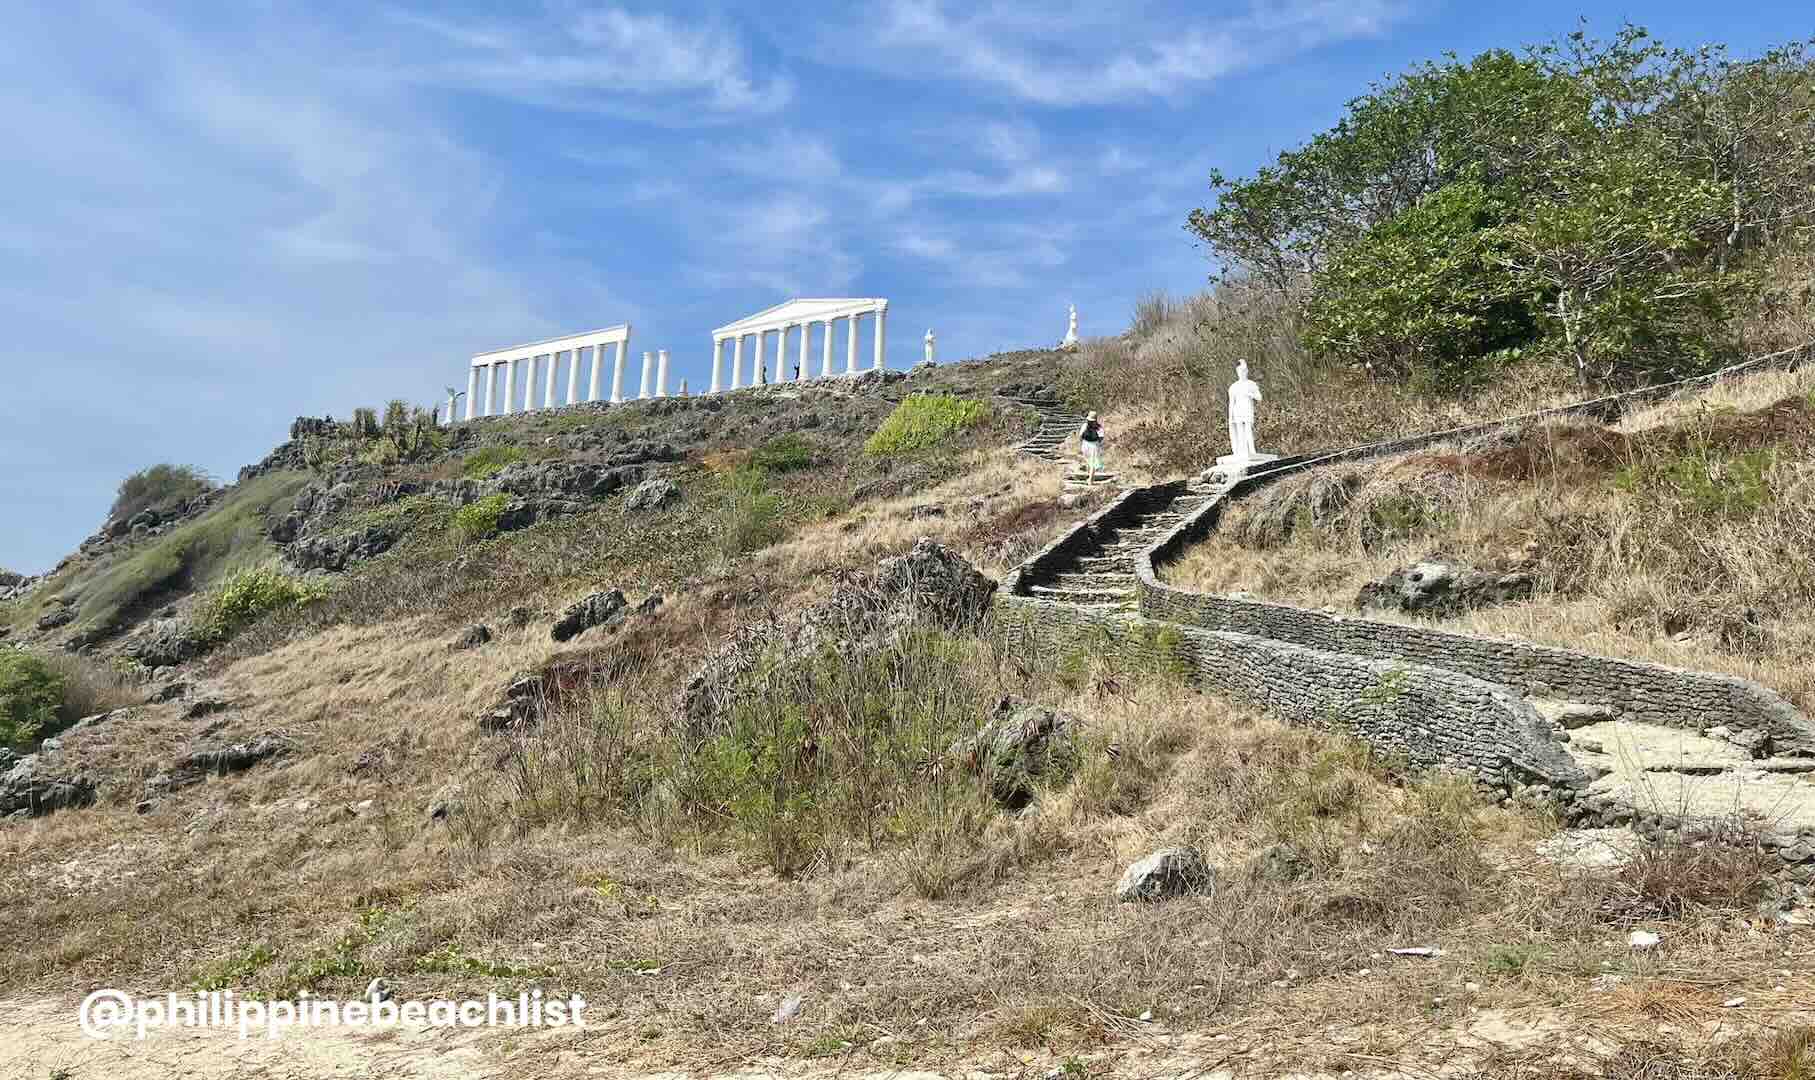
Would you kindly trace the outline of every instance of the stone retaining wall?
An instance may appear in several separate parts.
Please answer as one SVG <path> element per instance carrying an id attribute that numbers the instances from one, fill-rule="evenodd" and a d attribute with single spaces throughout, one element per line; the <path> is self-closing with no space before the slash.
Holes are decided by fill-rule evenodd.
<path id="1" fill-rule="evenodd" d="M 1283 458 L 1212 499 L 1134 559 L 1140 615 L 1107 612 L 1025 595 L 1030 584 L 1091 549 L 1104 529 L 1128 523 L 1185 492 L 1184 480 L 1127 491 L 1011 572 L 995 601 L 999 623 L 1025 646 L 1053 652 L 1103 642 L 1140 661 L 1178 669 L 1204 688 L 1230 694 L 1296 722 L 1339 727 L 1423 766 L 1456 766 L 1496 780 L 1535 780 L 1566 789 L 1582 784 L 1581 770 L 1519 693 L 1607 705 L 1626 718 L 1679 727 L 1727 726 L 1770 731 L 1777 753 L 1815 753 L 1815 727 L 1776 693 L 1741 679 L 1405 625 L 1329 616 L 1288 606 L 1199 594 L 1161 584 L 1152 569 L 1210 535 L 1225 502 L 1284 475 L 1328 464 L 1388 456 L 1515 426 L 1580 414 L 1610 419 L 1639 404 L 1712 384 L 1721 377 L 1773 367 L 1796 369 L 1810 354 L 1808 345 L 1696 378 L 1488 423 L 1341 450 Z"/>
<path id="2" fill-rule="evenodd" d="M 1748 680 L 1510 641 L 1371 620 L 1328 615 L 1286 605 L 1208 595 L 1166 585 L 1157 580 L 1154 565 L 1174 560 L 1214 531 L 1224 504 L 1286 475 L 1331 463 L 1391 456 L 1501 428 L 1588 413 L 1617 414 L 1633 404 L 1708 385 L 1723 376 L 1775 366 L 1794 370 L 1807 356 L 1807 347 L 1760 358 L 1718 373 L 1496 422 L 1358 447 L 1244 478 L 1199 509 L 1134 559 L 1140 611 L 1144 616 L 1216 630 L 1254 635 L 1322 650 L 1414 664 L 1433 664 L 1531 695 L 1607 706 L 1620 718 L 1682 728 L 1728 727 L 1768 731 L 1777 753 L 1815 754 L 1815 725 L 1777 694 Z"/>
<path id="3" fill-rule="evenodd" d="M 1585 786 L 1589 780 L 1534 709 L 1501 687 L 1439 668 L 1328 652 L 1261 637 L 1171 625 L 1143 618 L 998 592 L 996 620 L 1019 651 L 1054 658 L 1074 649 L 1112 650 L 1135 664 L 1179 672 L 1194 684 L 1233 697 L 1295 723 L 1344 730 L 1385 751 L 1398 754 L 1417 766 L 1463 769 L 1508 787 L 1538 784 L 1565 791 Z"/>

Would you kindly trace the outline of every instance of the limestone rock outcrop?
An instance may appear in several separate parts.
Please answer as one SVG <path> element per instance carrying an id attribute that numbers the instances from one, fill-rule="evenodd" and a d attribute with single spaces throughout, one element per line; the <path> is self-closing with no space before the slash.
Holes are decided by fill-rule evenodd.
<path id="1" fill-rule="evenodd" d="M 1357 610 L 1378 609 L 1445 616 L 1506 602 L 1529 599 L 1535 587 L 1535 577 L 1524 571 L 1497 572 L 1478 569 L 1438 555 L 1433 555 L 1410 566 L 1398 569 L 1383 578 L 1365 584 L 1358 592 L 1355 603 Z"/>
<path id="2" fill-rule="evenodd" d="M 1195 848 L 1186 845 L 1160 849 L 1130 865 L 1122 875 L 1115 889 L 1116 899 L 1126 902 L 1137 901 L 1150 902 L 1187 894 L 1209 892 L 1215 888 L 1215 873 Z"/>
<path id="3" fill-rule="evenodd" d="M 959 556 L 924 536 L 904 555 L 881 560 L 873 571 L 844 583 L 831 597 L 783 619 L 770 618 L 750 624 L 713 652 L 684 686 L 676 702 L 676 721 L 684 738 L 707 738 L 746 692 L 742 678 L 758 667 L 766 653 L 776 650 L 782 667 L 807 662 L 823 648 L 834 648 L 849 656 L 881 649 L 896 634 L 917 622 L 956 631 L 973 627 L 986 615 L 997 584 Z"/>
<path id="4" fill-rule="evenodd" d="M 965 769 L 983 778 L 996 802 L 1009 809 L 1020 809 L 1032 801 L 1037 781 L 1060 781 L 1076 767 L 1079 757 L 1078 738 L 1085 724 L 1078 717 L 1038 705 L 1003 697 L 978 733 L 955 741 L 948 753 Z"/>

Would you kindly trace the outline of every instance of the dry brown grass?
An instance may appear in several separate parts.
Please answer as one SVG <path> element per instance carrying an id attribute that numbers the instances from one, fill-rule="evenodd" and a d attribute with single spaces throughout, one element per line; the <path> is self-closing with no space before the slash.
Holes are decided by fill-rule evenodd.
<path id="1" fill-rule="evenodd" d="M 1444 448 L 1287 479 L 1226 510 L 1216 536 L 1161 572 L 1168 580 L 1210 592 L 1241 591 L 1306 607 L 1351 610 L 1360 585 L 1437 552 L 1487 568 L 1528 570 L 1538 580 L 1534 598 L 1446 619 L 1446 628 L 1741 675 L 1784 692 L 1806 709 L 1815 705 L 1815 676 L 1802 661 L 1815 647 L 1815 567 L 1806 538 L 1815 534 L 1815 478 L 1806 461 L 1815 440 L 1815 375 L 1768 374 L 1655 407 L 1612 429 L 1569 423 L 1524 432 L 1514 442 Z M 1374 612 L 1370 617 L 1420 619 Z"/>
<path id="2" fill-rule="evenodd" d="M 1300 323 L 1293 300 L 1258 286 L 1239 283 L 1153 307 L 1128 335 L 1088 341 L 1070 361 L 1060 383 L 1070 399 L 1105 413 L 1117 469 L 1135 469 L 1161 479 L 1201 470 L 1226 450 L 1227 391 L 1237 360 L 1245 359 L 1268 397 L 1256 435 L 1263 451 L 1286 454 L 1306 453 L 1498 418 L 1577 400 L 1581 392 L 1553 368 L 1515 368 L 1460 398 L 1426 394 L 1354 366 L 1316 360 L 1299 344 Z"/>

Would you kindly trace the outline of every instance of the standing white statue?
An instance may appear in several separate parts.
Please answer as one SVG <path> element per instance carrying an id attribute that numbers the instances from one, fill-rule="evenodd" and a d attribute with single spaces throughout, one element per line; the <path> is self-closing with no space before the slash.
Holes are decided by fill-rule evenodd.
<path id="1" fill-rule="evenodd" d="M 1276 459 L 1276 455 L 1258 453 L 1255 448 L 1254 430 L 1255 404 L 1264 398 L 1257 383 L 1250 378 L 1247 363 L 1243 360 L 1236 365 L 1236 381 L 1228 387 L 1228 419 L 1232 452 L 1217 459 L 1217 470 L 1231 480 L 1240 477 L 1251 466 Z"/>
<path id="2" fill-rule="evenodd" d="M 1253 428 L 1255 413 L 1254 404 L 1264 399 L 1257 383 L 1249 377 L 1249 371 L 1245 360 L 1240 360 L 1236 368 L 1237 379 L 1228 389 L 1229 410 L 1228 414 L 1231 442 L 1232 456 L 1241 459 L 1252 459 L 1255 455 Z"/>
<path id="3" fill-rule="evenodd" d="M 933 331 L 930 327 L 926 333 L 924 340 L 924 362 L 930 364 L 934 362 L 935 344 L 935 336 Z"/>
<path id="4" fill-rule="evenodd" d="M 1078 317 L 1075 304 L 1070 304 L 1069 308 L 1068 327 L 1067 333 L 1061 343 L 1061 347 L 1068 348 L 1074 348 L 1079 344 L 1078 329 Z"/>

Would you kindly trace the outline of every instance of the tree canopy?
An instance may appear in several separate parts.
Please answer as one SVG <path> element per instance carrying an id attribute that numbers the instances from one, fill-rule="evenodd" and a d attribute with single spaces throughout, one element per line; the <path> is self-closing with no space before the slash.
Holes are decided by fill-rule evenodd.
<path id="1" fill-rule="evenodd" d="M 1226 270 L 1287 293 L 1303 306 L 1306 345 L 1314 352 L 1438 387 L 1462 386 L 1513 359 L 1540 355 L 1568 363 L 1584 382 L 1663 378 L 1709 367 L 1737 350 L 1736 316 L 1759 291 L 1759 271 L 1775 248 L 1806 241 L 1815 200 L 1815 73 L 1808 42 L 1794 42 L 1751 59 L 1733 59 L 1721 45 L 1672 50 L 1630 25 L 1608 42 L 1582 32 L 1514 54 L 1503 50 L 1419 65 L 1352 100 L 1339 123 L 1242 180 L 1211 173 L 1213 203 L 1190 213 L 1187 225 Z"/>

